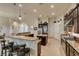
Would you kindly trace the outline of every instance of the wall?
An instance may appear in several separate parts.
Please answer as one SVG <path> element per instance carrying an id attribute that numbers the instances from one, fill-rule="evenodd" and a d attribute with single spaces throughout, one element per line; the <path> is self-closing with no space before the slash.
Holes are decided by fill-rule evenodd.
<path id="1" fill-rule="evenodd" d="M 0 33 L 9 33 L 10 27 L 9 22 L 9 18 L 0 16 Z"/>
<path id="2" fill-rule="evenodd" d="M 54 35 L 54 19 L 49 19 L 48 22 L 48 35 L 49 37 L 53 37 Z"/>
<path id="3" fill-rule="evenodd" d="M 33 18 L 29 18 L 29 19 L 28 18 L 27 19 L 26 18 L 22 19 L 22 21 L 19 22 L 18 19 L 16 19 L 14 18 L 13 20 L 12 18 L 8 18 L 8 17 L 2 17 L 2 16 L 0 16 L 0 33 L 6 33 L 6 34 L 9 34 L 9 33 L 18 33 L 18 32 L 21 32 L 19 31 L 20 29 L 21 24 L 24 24 L 26 26 L 26 25 L 28 26 L 28 31 L 37 34 L 37 31 L 34 31 L 34 28 L 31 27 L 38 27 L 38 19 L 36 18 L 34 19 Z M 25 19 L 26 19 L 26 20 Z"/>
<path id="4" fill-rule="evenodd" d="M 29 19 L 27 18 L 27 19 L 26 18 L 23 18 L 20 22 L 19 19 L 11 19 L 9 21 L 10 22 L 10 33 L 18 33 L 18 32 L 23 32 L 23 31 L 26 31 L 26 32 L 31 32 L 31 33 L 34 33 L 36 35 L 37 34 L 37 31 L 34 31 L 34 27 L 37 27 L 38 26 L 38 22 L 36 18 L 34 19 L 33 18 L 30 18 Z M 23 29 L 23 28 L 25 28 Z M 27 28 L 27 29 L 26 28 Z M 26 29 L 26 30 L 25 29 Z M 26 30 L 27 30 L 27 31 Z"/>
<path id="5" fill-rule="evenodd" d="M 63 32 L 64 34 L 64 23 L 63 16 L 65 15 L 61 16 L 58 18 L 51 18 L 48 22 L 49 26 L 48 24 L 48 33 L 49 37 L 53 37 L 59 39 L 56 37 L 60 36 Z M 71 4 L 73 5 L 69 8 L 71 9 L 68 9 L 68 11 L 66 13 L 70 11 L 70 10 L 76 6 L 76 4 Z M 55 19 L 56 21 L 60 19 L 62 19 L 62 21 L 58 23 L 53 24 L 55 23 L 53 23 Z M 58 26 L 59 26 L 59 27 L 58 28 Z M 56 34 L 57 33 L 59 34 Z M 59 36 L 57 36 L 57 35 L 58 35 Z M 60 38 L 61 37 L 59 37 L 59 38 Z"/>
<path id="6" fill-rule="evenodd" d="M 4 33 L 10 33 L 14 32 L 17 33 L 19 29 L 20 24 L 19 21 L 15 21 L 18 23 L 15 23 L 15 26 L 13 30 L 12 28 L 14 20 L 15 19 L 10 19 L 6 17 L 0 17 L 0 29 L 2 26 L 2 28 L 1 32 Z M 56 26 L 55 26 L 54 22 L 53 24 L 54 20 L 58 20 L 53 18 L 52 17 L 49 21 L 48 18 L 44 18 L 43 17 L 42 22 L 46 22 L 44 21 L 48 22 L 48 33 L 49 37 L 56 37 L 55 32 L 59 31 L 58 30 L 56 31 L 54 30 L 58 27 Z M 32 19 L 28 19 L 24 20 L 24 18 L 22 23 L 24 23 L 28 25 L 29 29 L 27 29 L 33 33 L 35 32 L 37 35 L 37 31 L 34 31 L 32 27 L 31 29 L 32 25 L 33 27 L 37 27 L 38 25 L 38 19 L 36 18 L 34 19 L 30 18 Z M 61 26 L 60 31 L 61 29 L 60 33 L 61 32 L 63 31 L 62 27 L 63 28 L 62 24 L 64 23 L 61 23 L 60 28 Z"/>
<path id="7" fill-rule="evenodd" d="M 55 18 L 51 18 L 48 22 L 49 23 L 48 26 L 48 33 L 49 37 L 53 37 L 57 39 L 59 39 L 61 34 L 64 32 L 64 24 L 63 17 L 60 17 L 59 19 Z M 62 21 L 55 23 L 53 22 L 56 21 L 60 20 L 60 19 L 62 19 Z"/>

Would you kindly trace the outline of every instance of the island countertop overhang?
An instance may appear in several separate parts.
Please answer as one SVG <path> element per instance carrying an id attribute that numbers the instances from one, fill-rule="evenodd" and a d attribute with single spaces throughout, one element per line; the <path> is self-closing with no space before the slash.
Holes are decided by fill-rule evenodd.
<path id="1" fill-rule="evenodd" d="M 21 36 L 15 36 L 9 35 L 4 37 L 8 38 L 17 39 L 29 40 L 30 40 L 34 41 L 39 39 L 37 37 L 33 37 Z"/>

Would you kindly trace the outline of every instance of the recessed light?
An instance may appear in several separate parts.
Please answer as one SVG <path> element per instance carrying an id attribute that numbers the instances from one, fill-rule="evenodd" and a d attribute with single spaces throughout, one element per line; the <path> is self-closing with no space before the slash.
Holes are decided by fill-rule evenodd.
<path id="1" fill-rule="evenodd" d="M 33 25 L 31 25 L 32 30 L 33 29 Z"/>
<path id="2" fill-rule="evenodd" d="M 37 12 L 37 9 L 34 9 L 33 12 Z"/>
<path id="3" fill-rule="evenodd" d="M 55 13 L 50 14 L 53 15 L 55 15 Z"/>
<path id="4" fill-rule="evenodd" d="M 41 13 L 39 16 L 40 17 L 42 17 Z"/>
<path id="5" fill-rule="evenodd" d="M 17 5 L 20 7 L 22 7 L 22 4 Z"/>
<path id="6" fill-rule="evenodd" d="M 50 5 L 51 8 L 54 8 L 54 5 Z"/>
<path id="7" fill-rule="evenodd" d="M 14 26 L 17 26 L 17 22 L 15 20 L 13 23 Z"/>

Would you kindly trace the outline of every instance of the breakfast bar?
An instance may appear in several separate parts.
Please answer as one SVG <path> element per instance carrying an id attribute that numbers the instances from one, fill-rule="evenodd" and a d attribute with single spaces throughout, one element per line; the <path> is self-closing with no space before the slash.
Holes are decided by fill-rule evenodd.
<path id="1" fill-rule="evenodd" d="M 6 40 L 15 42 L 15 44 L 26 44 L 26 48 L 27 47 L 31 49 L 30 54 L 32 56 L 38 56 L 36 55 L 40 56 L 41 55 L 41 51 L 40 40 L 38 38 L 32 37 L 20 36 L 12 36 L 10 35 L 9 37 L 9 35 L 5 37 Z"/>

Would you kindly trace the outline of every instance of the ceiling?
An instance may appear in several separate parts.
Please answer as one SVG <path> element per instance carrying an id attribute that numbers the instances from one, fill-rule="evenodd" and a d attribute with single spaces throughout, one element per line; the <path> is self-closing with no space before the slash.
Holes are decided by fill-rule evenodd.
<path id="1" fill-rule="evenodd" d="M 25 19 L 32 19 L 37 18 L 41 15 L 43 17 L 58 17 L 64 15 L 64 13 L 73 5 L 70 3 L 51 3 L 53 4 L 49 3 L 21 3 L 22 5 L 21 9 L 22 17 Z M 13 18 L 17 18 L 15 17 L 19 16 L 19 9 L 18 4 L 20 3 L 15 4 L 15 5 L 12 3 L 0 3 L 0 16 L 3 16 Z M 50 8 L 50 5 L 53 5 L 54 7 L 55 8 Z M 35 12 L 32 11 L 35 9 L 37 9 L 37 11 Z M 54 13 L 54 15 L 51 15 L 51 13 Z"/>

